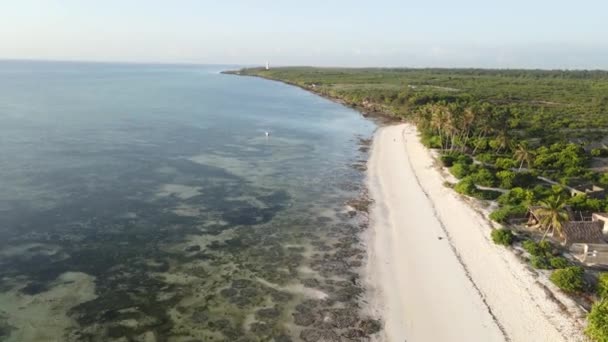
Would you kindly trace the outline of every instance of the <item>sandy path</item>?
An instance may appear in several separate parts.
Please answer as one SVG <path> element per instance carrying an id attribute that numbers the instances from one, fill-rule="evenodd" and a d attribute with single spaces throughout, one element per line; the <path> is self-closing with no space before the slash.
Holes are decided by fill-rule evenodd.
<path id="1" fill-rule="evenodd" d="M 392 341 L 556 341 L 583 340 L 565 336 L 580 336 L 579 328 L 574 321 L 561 314 L 557 306 L 548 299 L 529 271 L 509 252 L 494 245 L 489 239 L 488 223 L 450 190 L 444 187 L 441 175 L 432 166 L 433 160 L 428 152 L 418 141 L 415 128 L 406 124 L 382 128 L 376 133 L 368 168 L 370 193 L 376 202 L 371 214 L 372 224 L 369 240 L 368 280 L 372 288 L 371 309 L 386 320 L 383 340 Z"/>

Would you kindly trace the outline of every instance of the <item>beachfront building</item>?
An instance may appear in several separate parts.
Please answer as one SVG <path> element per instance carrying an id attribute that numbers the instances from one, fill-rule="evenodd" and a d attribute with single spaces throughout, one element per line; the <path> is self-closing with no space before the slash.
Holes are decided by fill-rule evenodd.
<path id="1" fill-rule="evenodd" d="M 591 213 L 573 212 L 570 207 L 566 207 L 569 219 L 569 221 L 565 222 L 562 228 L 564 245 L 570 245 L 576 243 L 602 244 L 606 243 L 604 236 L 605 223 L 608 218 L 608 213 Z M 526 215 L 527 226 L 531 228 L 539 228 L 541 219 L 537 214 L 538 206 L 530 206 Z"/>
<path id="2" fill-rule="evenodd" d="M 570 245 L 574 243 L 603 244 L 605 243 L 603 232 L 604 222 L 602 221 L 569 221 L 564 224 L 563 229 L 564 240 L 563 245 Z"/>

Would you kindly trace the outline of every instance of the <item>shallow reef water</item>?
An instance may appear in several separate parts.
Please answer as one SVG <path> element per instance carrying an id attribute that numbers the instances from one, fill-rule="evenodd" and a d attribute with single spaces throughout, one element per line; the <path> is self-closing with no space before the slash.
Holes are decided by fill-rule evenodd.
<path id="1" fill-rule="evenodd" d="M 292 87 L 264 80 L 217 74 L 218 67 L 30 62 L 0 62 L 0 133 L 2 137 L 0 151 L 0 221 L 0 341 L 363 341 L 381 329 L 378 320 L 360 315 L 363 290 L 359 274 L 366 255 L 358 235 L 367 227 L 367 200 L 363 183 L 367 147 L 374 125 L 351 110 Z"/>

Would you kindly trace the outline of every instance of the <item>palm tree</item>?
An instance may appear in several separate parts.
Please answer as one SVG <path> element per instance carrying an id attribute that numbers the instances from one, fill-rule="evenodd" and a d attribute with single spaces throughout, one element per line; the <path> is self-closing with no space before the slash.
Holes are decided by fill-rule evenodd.
<path id="1" fill-rule="evenodd" d="M 510 137 L 509 133 L 506 128 L 501 128 L 498 132 L 496 137 L 495 139 L 497 142 L 497 147 L 496 152 L 499 152 L 503 150 L 503 149 L 507 149 L 510 145 L 511 138 Z"/>
<path id="2" fill-rule="evenodd" d="M 565 208 L 565 202 L 561 196 L 551 196 L 547 200 L 539 202 L 540 208 L 536 209 L 534 213 L 539 219 L 539 223 L 541 227 L 545 232 L 542 239 L 544 240 L 550 229 L 554 235 L 557 233 L 557 236 L 562 237 L 564 224 L 570 219 L 567 211 Z"/>
<path id="3" fill-rule="evenodd" d="M 432 105 L 430 109 L 431 114 L 430 125 L 431 128 L 437 131 L 440 141 L 441 146 L 444 148 L 443 143 L 443 131 L 445 119 L 444 113 L 440 106 L 436 105 Z"/>
<path id="4" fill-rule="evenodd" d="M 532 162 L 534 155 L 532 151 L 525 142 L 523 142 L 518 144 L 515 150 L 514 155 L 515 159 L 519 162 L 520 162 L 519 170 L 520 172 L 524 163 L 524 161 L 527 165 L 527 168 L 530 168 L 530 165 Z"/>

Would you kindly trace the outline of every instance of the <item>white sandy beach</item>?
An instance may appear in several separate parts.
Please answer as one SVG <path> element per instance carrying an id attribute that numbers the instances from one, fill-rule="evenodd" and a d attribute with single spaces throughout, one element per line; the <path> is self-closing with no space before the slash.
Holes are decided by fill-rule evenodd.
<path id="1" fill-rule="evenodd" d="M 367 280 L 371 288 L 370 308 L 372 313 L 382 317 L 385 323 L 384 335 L 380 339 L 384 341 L 414 342 L 424 341 L 583 341 L 580 322 L 566 315 L 546 294 L 532 273 L 509 251 L 491 243 L 489 223 L 450 189 L 445 187 L 440 172 L 434 168 L 431 154 L 419 141 L 413 125 L 403 124 L 381 128 L 376 134 L 368 168 L 368 185 L 375 204 L 372 209 L 368 243 L 369 257 Z"/>

